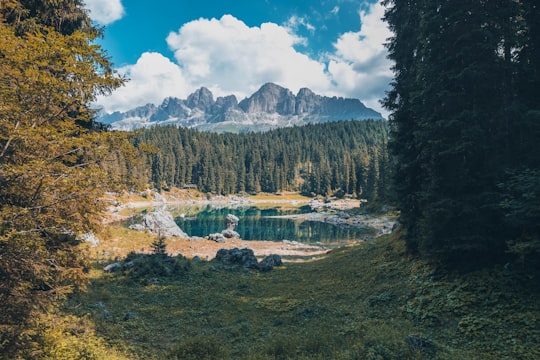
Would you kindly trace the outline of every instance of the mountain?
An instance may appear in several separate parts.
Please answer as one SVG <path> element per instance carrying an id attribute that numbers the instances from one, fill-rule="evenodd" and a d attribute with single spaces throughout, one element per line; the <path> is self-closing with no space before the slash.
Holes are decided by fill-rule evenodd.
<path id="1" fill-rule="evenodd" d="M 102 114 L 98 117 L 98 121 L 111 125 L 112 129 L 129 131 L 139 128 L 160 125 L 174 125 L 198 129 L 203 131 L 226 132 L 233 132 L 264 131 L 281 127 L 346 120 L 382 119 L 381 114 L 367 107 L 357 99 L 350 99 L 317 95 L 307 88 L 301 88 L 296 96 L 289 90 L 273 83 L 267 83 L 251 96 L 239 102 L 234 95 L 214 98 L 212 93 L 209 89 L 202 87 L 190 95 L 184 100 L 170 97 L 165 99 L 162 104 L 158 106 L 150 104 L 124 112 L 115 112 L 111 114 Z"/>

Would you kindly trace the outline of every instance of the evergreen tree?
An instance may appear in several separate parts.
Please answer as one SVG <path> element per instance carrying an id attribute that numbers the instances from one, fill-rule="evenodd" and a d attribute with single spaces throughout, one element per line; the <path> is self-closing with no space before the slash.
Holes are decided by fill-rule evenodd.
<path id="1" fill-rule="evenodd" d="M 395 82 L 385 101 L 385 105 L 391 112 L 391 148 L 395 158 L 395 187 L 404 225 L 407 231 L 407 243 L 409 250 L 425 255 L 451 259 L 482 258 L 489 262 L 504 255 L 506 241 L 513 231 L 505 223 L 501 206 L 502 194 L 498 185 L 506 178 L 507 171 L 520 162 L 519 147 L 515 131 L 522 128 L 526 118 L 517 80 L 525 65 L 518 60 L 531 42 L 525 35 L 527 26 L 523 21 L 527 2 L 505 1 L 395 1 L 385 1 L 389 7 L 385 17 L 395 34 L 388 44 L 390 56 L 395 62 Z M 535 65 L 539 60 L 529 58 L 528 62 Z"/>
<path id="2" fill-rule="evenodd" d="M 246 191 L 250 193 L 288 191 L 300 191 L 322 195 L 329 195 L 348 188 L 347 193 L 361 195 L 366 180 L 363 167 L 369 162 L 371 154 L 375 154 L 386 140 L 388 128 L 385 121 L 345 121 L 275 130 L 266 133 L 240 134 L 226 134 L 204 133 L 189 129 L 172 127 L 159 127 L 137 131 L 134 135 L 133 144 L 139 148 L 142 161 L 147 167 L 133 171 L 138 166 L 130 164 L 130 173 L 149 174 L 144 180 L 148 183 L 182 187 L 185 183 L 194 183 L 201 191 L 227 194 Z M 126 169 L 118 169 L 117 174 L 109 174 L 113 179 L 128 173 Z M 114 172 L 114 166 L 109 166 L 106 171 Z"/>
<path id="3" fill-rule="evenodd" d="M 85 280 L 84 267 L 86 261 L 76 235 L 91 231 L 97 224 L 103 205 L 98 201 L 108 180 L 100 169 L 118 143 L 125 146 L 125 137 L 97 131 L 93 123 L 93 113 L 86 105 L 99 94 L 106 94 L 123 82 L 115 76 L 105 55 L 95 43 L 98 31 L 90 26 L 90 21 L 79 1 L 10 1 L 0 3 L 0 95 L 2 102 L 0 109 L 0 275 L 0 300 L 2 307 L 0 314 L 0 340 L 3 355 L 9 358 L 29 358 L 34 348 L 18 335 L 32 323 L 33 319 L 79 286 L 84 286 Z M 29 352 L 15 356 L 12 351 L 18 348 Z"/>
<path id="4" fill-rule="evenodd" d="M 152 249 L 152 253 L 157 256 L 164 257 L 168 256 L 167 255 L 166 237 L 162 235 L 158 235 L 158 236 L 153 242 L 151 245 Z"/>

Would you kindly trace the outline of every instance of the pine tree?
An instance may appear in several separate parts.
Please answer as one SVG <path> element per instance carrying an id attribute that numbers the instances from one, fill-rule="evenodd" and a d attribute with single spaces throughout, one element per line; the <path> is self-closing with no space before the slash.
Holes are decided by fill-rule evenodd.
<path id="1" fill-rule="evenodd" d="M 512 231 L 505 223 L 501 205 L 502 195 L 499 184 L 505 180 L 509 169 L 521 162 L 520 140 L 516 133 L 522 130 L 527 118 L 524 102 L 528 97 L 520 94 L 519 76 L 526 63 L 537 64 L 539 60 L 530 58 L 523 64 L 520 60 L 534 42 L 527 38 L 527 26 L 523 22 L 527 2 L 515 1 L 395 1 L 385 1 L 389 8 L 385 17 L 395 34 L 388 44 L 390 56 L 395 62 L 395 82 L 385 101 L 385 105 L 391 112 L 391 148 L 395 158 L 395 187 L 404 225 L 407 231 L 407 243 L 409 250 L 426 255 L 455 260 L 473 258 L 478 262 L 483 258 L 488 262 L 505 255 L 505 242 Z M 533 142 L 524 141 L 534 149 Z"/>
<path id="2" fill-rule="evenodd" d="M 168 256 L 167 255 L 166 237 L 162 235 L 158 235 L 158 236 L 153 242 L 151 245 L 152 249 L 152 253 L 157 256 L 164 257 Z"/>
<path id="3" fill-rule="evenodd" d="M 99 164 L 107 160 L 117 142 L 125 146 L 125 138 L 98 131 L 93 123 L 93 113 L 86 105 L 99 94 L 106 94 L 123 82 L 115 76 L 105 55 L 94 42 L 99 32 L 88 25 L 90 21 L 78 1 L 37 2 L 33 1 L 11 1 L 0 5 L 0 93 L 2 101 L 0 108 L 0 275 L 0 300 L 2 307 L 0 314 L 0 342 L 3 356 L 11 357 L 13 349 L 36 350 L 18 336 L 40 312 L 49 308 L 76 288 L 85 285 L 85 259 L 77 235 L 91 231 L 97 225 L 102 205 L 99 201 L 108 181 Z"/>

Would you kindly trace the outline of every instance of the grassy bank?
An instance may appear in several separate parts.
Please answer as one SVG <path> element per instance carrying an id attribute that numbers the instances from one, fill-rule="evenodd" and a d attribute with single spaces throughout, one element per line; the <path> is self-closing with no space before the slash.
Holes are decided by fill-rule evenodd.
<path id="1" fill-rule="evenodd" d="M 430 359 L 540 359 L 540 311 L 538 279 L 516 264 L 463 274 L 456 274 L 434 269 L 431 265 L 408 257 L 397 234 L 372 242 L 340 249 L 317 261 L 290 264 L 267 273 L 243 270 L 226 270 L 212 262 L 200 262 L 181 259 L 178 275 L 168 277 L 152 276 L 135 278 L 120 274 L 106 274 L 99 265 L 91 272 L 92 283 L 87 292 L 67 302 L 64 316 L 70 316 L 61 344 L 68 342 L 77 318 L 80 333 L 93 341 L 76 341 L 64 349 L 65 358 L 84 351 L 88 353 L 104 351 L 121 359 Z M 52 340 L 51 349 L 58 347 Z"/>

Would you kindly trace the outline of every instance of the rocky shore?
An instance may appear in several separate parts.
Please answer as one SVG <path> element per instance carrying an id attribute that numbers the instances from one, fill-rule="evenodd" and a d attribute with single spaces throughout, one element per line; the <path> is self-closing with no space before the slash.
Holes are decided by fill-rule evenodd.
<path id="1" fill-rule="evenodd" d="M 185 196 L 175 194 L 166 198 L 158 193 L 149 193 L 146 197 L 137 201 L 119 202 L 113 202 L 109 209 L 105 222 L 110 224 L 116 221 L 124 220 L 130 216 L 125 214 L 126 209 L 137 209 L 149 207 L 162 207 L 182 203 L 206 205 L 226 206 L 228 207 L 267 204 L 299 206 L 310 205 L 314 212 L 302 214 L 275 216 L 282 218 L 289 218 L 301 221 L 318 221 L 330 223 L 337 226 L 369 228 L 375 229 L 375 234 L 371 238 L 391 233 L 397 225 L 396 220 L 386 216 L 373 216 L 362 214 L 353 214 L 349 209 L 358 208 L 361 204 L 360 200 L 344 199 L 329 199 L 325 200 L 304 198 L 299 199 L 281 198 L 277 196 L 270 196 L 262 198 L 231 196 L 219 196 L 210 198 L 189 194 Z M 320 256 L 328 252 L 331 248 L 318 244 L 304 244 L 291 241 L 267 241 L 263 239 L 246 241 L 235 237 L 228 238 L 223 242 L 212 241 L 206 238 L 185 236 L 168 237 L 167 248 L 171 255 L 181 254 L 189 258 L 198 257 L 204 259 L 213 259 L 219 249 L 246 248 L 252 249 L 258 258 L 272 254 L 288 257 L 303 257 Z M 134 249 L 121 249 L 117 247 L 112 255 L 120 256 Z M 142 247 L 142 251 L 150 251 L 150 246 Z M 140 227 L 139 231 L 151 231 Z"/>

